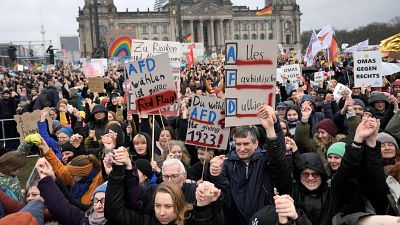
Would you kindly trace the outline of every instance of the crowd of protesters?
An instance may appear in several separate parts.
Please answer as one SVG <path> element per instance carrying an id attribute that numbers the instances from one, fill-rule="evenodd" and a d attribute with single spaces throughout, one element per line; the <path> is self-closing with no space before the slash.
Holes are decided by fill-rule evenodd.
<path id="1" fill-rule="evenodd" d="M 330 65 L 323 54 L 315 58 L 313 67 L 303 66 L 303 74 L 298 79 L 297 86 L 289 82 L 286 75 L 282 73 L 282 81 L 276 83 L 276 109 L 263 104 L 256 110 L 260 125 L 248 125 L 232 128 L 228 146 L 224 151 L 185 144 L 190 100 L 193 94 L 224 98 L 224 60 L 220 58 L 205 60 L 189 68 L 182 66 L 180 82 L 179 116 L 132 115 L 127 109 L 122 65 L 110 65 L 104 78 L 104 92 L 93 93 L 84 74 L 68 65 L 60 64 L 46 71 L 34 69 L 13 73 L 4 73 L 4 79 L 0 79 L 0 120 L 6 119 L 0 137 L 19 137 L 13 115 L 40 110 L 40 116 L 37 120 L 38 136 L 28 136 L 25 141 L 7 140 L 1 143 L 0 170 L 0 224 L 200 224 L 267 225 L 286 224 L 309 225 L 331 225 L 400 224 L 400 145 L 400 81 L 395 74 L 383 78 L 384 87 L 353 87 L 353 60 L 351 54 L 341 55 L 340 62 Z M 35 166 L 37 176 L 25 186 L 19 182 L 17 176 L 26 163 L 26 155 L 36 151 L 40 156 Z M 278 66 L 297 63 L 297 58 L 288 54 L 279 54 Z M 340 98 L 335 100 L 333 92 L 338 82 L 348 86 L 353 92 L 343 91 Z M 324 71 L 324 83 L 314 83 L 312 72 Z M 45 119 L 51 116 L 52 125 Z M 384 59 L 391 62 L 395 59 Z"/>

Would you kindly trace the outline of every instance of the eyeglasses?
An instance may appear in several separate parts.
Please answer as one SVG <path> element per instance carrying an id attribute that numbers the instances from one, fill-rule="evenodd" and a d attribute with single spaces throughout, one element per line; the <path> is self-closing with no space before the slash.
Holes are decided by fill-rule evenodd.
<path id="1" fill-rule="evenodd" d="M 169 179 L 174 180 L 178 178 L 181 174 L 180 172 L 180 174 L 176 174 L 166 175 L 162 175 L 163 180 L 167 180 L 168 182 Z"/>
<path id="2" fill-rule="evenodd" d="M 315 179 L 320 177 L 320 174 L 318 173 L 301 173 L 301 176 L 306 179 L 309 178 L 310 174 L 314 179 L 315 177 Z"/>
<path id="3" fill-rule="evenodd" d="M 101 200 L 94 198 L 93 203 L 94 204 L 100 203 L 100 204 L 104 206 L 105 200 L 105 198 L 99 199 Z"/>

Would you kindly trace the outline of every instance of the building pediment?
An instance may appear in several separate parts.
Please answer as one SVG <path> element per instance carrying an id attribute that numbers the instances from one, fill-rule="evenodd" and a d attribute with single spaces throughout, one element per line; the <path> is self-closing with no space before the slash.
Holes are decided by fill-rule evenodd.
<path id="1" fill-rule="evenodd" d="M 199 2 L 189 7 L 182 10 L 182 15 L 185 16 L 198 15 L 196 16 L 202 15 L 206 15 L 211 16 L 215 15 L 216 16 L 227 15 L 231 15 L 233 14 L 232 10 L 227 9 L 220 5 L 210 2 L 205 1 L 203 2 Z"/>

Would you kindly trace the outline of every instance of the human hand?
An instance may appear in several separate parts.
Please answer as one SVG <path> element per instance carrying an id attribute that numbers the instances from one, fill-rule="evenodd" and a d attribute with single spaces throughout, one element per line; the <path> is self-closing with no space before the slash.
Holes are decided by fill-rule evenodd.
<path id="1" fill-rule="evenodd" d="M 274 198 L 276 210 L 279 219 L 279 223 L 284 224 L 288 223 L 287 222 L 289 218 L 293 221 L 295 221 L 298 217 L 298 215 L 294 205 L 294 200 L 288 195 L 281 195 L 283 196 L 275 195 Z"/>
<path id="2" fill-rule="evenodd" d="M 219 176 L 222 172 L 223 164 L 225 159 L 226 159 L 224 155 L 218 155 L 220 156 L 215 156 L 210 162 L 210 174 L 213 176 Z"/>
<path id="3" fill-rule="evenodd" d="M 375 130 L 380 128 L 378 127 L 377 129 L 377 119 L 373 118 L 369 118 L 363 117 L 361 122 L 358 126 L 355 133 L 354 141 L 357 142 L 362 143 L 365 139 L 371 135 L 377 131 Z"/>
<path id="4" fill-rule="evenodd" d="M 50 149 L 48 145 L 43 138 L 44 137 L 40 137 L 41 139 L 41 143 L 37 144 L 36 145 L 42 153 L 42 154 L 46 154 Z"/>
<path id="5" fill-rule="evenodd" d="M 112 164 L 113 164 L 115 160 L 114 158 L 114 154 L 112 153 L 108 153 L 110 154 L 106 154 L 103 160 L 103 164 L 106 174 L 109 175 L 112 169 Z"/>
<path id="6" fill-rule="evenodd" d="M 132 169 L 132 165 L 130 157 L 128 152 L 126 148 L 121 146 L 117 149 L 113 151 L 114 155 L 115 163 L 121 165 L 125 165 L 127 170 L 131 170 Z"/>
<path id="7" fill-rule="evenodd" d="M 286 149 L 291 150 L 293 153 L 297 151 L 298 149 L 298 148 L 295 142 L 292 138 L 285 136 L 285 139 Z"/>
<path id="8" fill-rule="evenodd" d="M 272 107 L 265 104 L 260 106 L 259 106 L 257 110 L 257 116 L 261 123 L 264 128 L 268 131 L 274 131 L 274 124 L 277 120 L 275 113 Z"/>
<path id="9" fill-rule="evenodd" d="M 40 179 L 42 179 L 47 176 L 50 176 L 54 181 L 55 179 L 55 174 L 52 167 L 49 163 L 45 158 L 39 158 L 36 164 L 35 163 L 35 168 L 39 175 Z"/>
<path id="10" fill-rule="evenodd" d="M 302 119 L 307 120 L 308 120 L 311 115 L 312 111 L 311 103 L 312 104 L 310 101 L 304 101 L 301 107 L 301 113 Z"/>
<path id="11" fill-rule="evenodd" d="M 106 150 L 107 149 L 113 149 L 115 148 L 115 144 L 110 134 L 106 133 L 108 134 L 106 134 L 101 137 L 101 141 L 103 144 Z"/>
<path id="12" fill-rule="evenodd" d="M 83 139 L 83 137 L 79 134 L 73 134 L 70 138 L 70 142 L 73 146 L 74 148 L 78 148 L 80 145 Z"/>
<path id="13" fill-rule="evenodd" d="M 153 160 L 150 162 L 153 172 L 154 170 L 155 172 L 160 173 L 161 171 L 161 170 L 157 164 L 157 162 Z"/>
<path id="14" fill-rule="evenodd" d="M 215 201 L 219 198 L 221 194 L 221 190 L 220 190 L 214 186 L 214 184 L 207 181 L 203 181 L 203 182 L 199 184 L 196 190 L 196 194 L 197 206 L 205 206 Z"/>
<path id="15" fill-rule="evenodd" d="M 45 121 L 47 116 L 49 115 L 49 110 L 51 110 L 47 107 L 41 110 L 40 118 L 40 121 L 43 122 Z"/>

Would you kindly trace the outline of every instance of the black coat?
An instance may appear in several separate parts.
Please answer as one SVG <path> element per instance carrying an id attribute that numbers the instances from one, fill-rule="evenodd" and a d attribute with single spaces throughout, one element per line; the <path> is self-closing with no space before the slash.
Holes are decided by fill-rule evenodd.
<path id="1" fill-rule="evenodd" d="M 106 193 L 105 216 L 110 223 L 122 225 L 129 225 L 133 224 L 138 225 L 159 225 L 160 223 L 155 216 L 154 213 L 143 215 L 141 215 L 134 211 L 127 208 L 124 202 L 125 197 L 124 182 L 125 176 L 124 171 L 113 166 L 113 169 L 109 177 Z M 194 210 L 190 211 L 190 216 L 185 220 L 185 224 L 196 225 L 217 225 L 224 224 L 221 201 L 217 201 L 207 206 L 202 207 L 194 206 Z M 174 224 L 172 221 L 170 224 Z"/>

